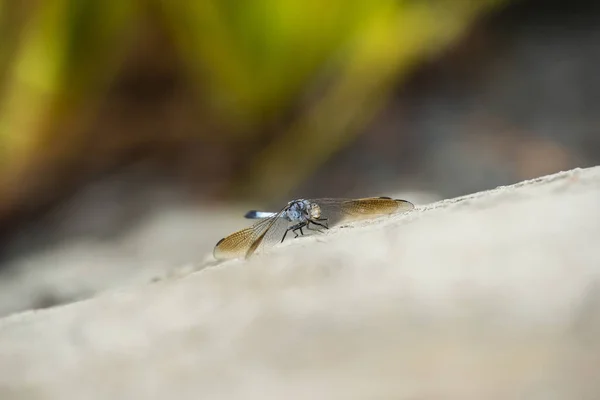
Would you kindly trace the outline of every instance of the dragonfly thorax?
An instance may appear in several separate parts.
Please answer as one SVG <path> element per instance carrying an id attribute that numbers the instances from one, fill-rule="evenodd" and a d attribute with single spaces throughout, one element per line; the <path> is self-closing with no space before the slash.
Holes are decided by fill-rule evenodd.
<path id="1" fill-rule="evenodd" d="M 320 217 L 321 211 L 319 205 L 306 200 L 300 199 L 302 200 L 295 200 L 288 203 L 288 207 L 285 211 L 285 218 L 292 222 L 297 221 L 305 221 L 309 219 L 315 219 Z"/>

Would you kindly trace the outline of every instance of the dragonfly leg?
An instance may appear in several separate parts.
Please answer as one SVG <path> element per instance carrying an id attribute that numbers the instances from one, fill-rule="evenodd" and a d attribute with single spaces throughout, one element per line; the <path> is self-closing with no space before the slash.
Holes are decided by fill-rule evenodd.
<path id="1" fill-rule="evenodd" d="M 325 225 L 317 224 L 318 225 L 324 226 L 326 229 L 330 229 L 328 227 L 328 218 L 317 218 L 314 220 L 318 221 L 322 221 L 326 224 Z M 314 221 L 312 220 L 310 221 L 314 223 Z"/>
<path id="2" fill-rule="evenodd" d="M 322 233 L 324 232 L 320 229 L 318 229 L 310 227 L 310 223 L 313 221 L 309 221 L 307 225 L 307 229 L 312 231 L 316 231 L 320 233 Z"/>
<path id="3" fill-rule="evenodd" d="M 330 229 L 328 227 L 328 225 L 325 221 L 325 224 L 322 224 L 318 222 L 315 221 L 317 220 L 309 220 L 309 223 L 320 226 L 326 229 Z M 328 219 L 324 218 L 326 219 L 318 219 L 318 221 L 322 221 L 324 220 L 326 221 Z"/>
<path id="4" fill-rule="evenodd" d="M 283 242 L 288 232 L 291 231 L 295 234 L 295 238 L 296 238 L 300 235 L 297 234 L 298 229 L 303 236 L 304 234 L 302 230 L 303 227 L 307 226 L 307 222 L 301 222 L 288 228 L 287 229 L 282 238 L 281 243 Z"/>
<path id="5" fill-rule="evenodd" d="M 309 220 L 307 224 L 307 229 L 311 230 L 312 231 L 316 231 L 320 233 L 324 233 L 325 232 L 321 229 L 316 228 L 312 227 L 310 227 L 310 223 L 315 223 L 311 220 Z"/>
<path id="6" fill-rule="evenodd" d="M 297 232 L 299 230 L 301 235 L 305 235 L 304 234 L 302 230 L 302 226 L 300 226 L 300 227 L 294 230 L 293 231 L 295 235 L 295 239 L 296 238 L 299 236 Z"/>

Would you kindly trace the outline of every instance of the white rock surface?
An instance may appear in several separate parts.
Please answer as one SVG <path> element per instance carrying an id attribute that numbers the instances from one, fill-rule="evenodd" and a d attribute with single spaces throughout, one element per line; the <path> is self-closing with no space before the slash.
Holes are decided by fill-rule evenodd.
<path id="1" fill-rule="evenodd" d="M 0 399 L 462 399 L 600 399 L 600 167 L 567 172 L 419 208 L 410 214 L 330 230 L 325 235 L 295 240 L 249 261 L 232 261 L 191 273 L 184 272 L 156 283 L 104 294 L 84 301 L 50 309 L 13 315 L 0 320 Z"/>

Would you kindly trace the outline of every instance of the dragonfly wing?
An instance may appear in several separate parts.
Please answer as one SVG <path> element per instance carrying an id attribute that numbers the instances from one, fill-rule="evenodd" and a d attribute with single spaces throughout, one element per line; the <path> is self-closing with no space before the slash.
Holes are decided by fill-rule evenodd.
<path id="1" fill-rule="evenodd" d="M 262 252 L 275 245 L 281 242 L 290 224 L 288 220 L 277 215 L 269 219 L 273 221 L 266 230 L 262 234 L 258 236 L 249 249 L 246 255 L 247 258 L 256 251 Z"/>
<path id="2" fill-rule="evenodd" d="M 220 240 L 216 245 L 213 251 L 213 256 L 218 260 L 223 260 L 244 257 L 253 243 L 253 239 L 255 232 L 253 227 L 248 227 L 232 234 Z"/>
<path id="3" fill-rule="evenodd" d="M 366 198 L 347 201 L 341 204 L 343 212 L 354 217 L 365 217 L 391 214 L 405 212 L 414 209 L 414 205 L 406 200 L 393 199 L 385 197 L 378 197 L 374 198 Z"/>
<path id="4" fill-rule="evenodd" d="M 342 222 L 370 218 L 404 212 L 414 209 L 414 205 L 406 200 L 394 199 L 386 197 L 373 197 L 369 198 L 352 199 L 336 198 L 311 199 L 310 201 L 319 205 L 321 209 L 321 218 L 328 218 L 328 223 L 332 226 Z"/>
<path id="5" fill-rule="evenodd" d="M 257 249 L 263 249 L 276 243 L 281 240 L 289 223 L 285 218 L 281 218 L 279 213 L 275 213 L 271 218 L 263 218 L 253 225 L 247 228 L 238 231 L 220 240 L 216 245 L 213 251 L 213 256 L 219 260 L 223 260 L 237 258 L 247 258 L 253 254 Z"/>

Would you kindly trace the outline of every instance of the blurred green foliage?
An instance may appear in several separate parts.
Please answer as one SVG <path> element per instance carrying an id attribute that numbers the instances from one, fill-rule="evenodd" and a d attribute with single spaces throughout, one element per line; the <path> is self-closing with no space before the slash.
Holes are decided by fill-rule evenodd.
<path id="1" fill-rule="evenodd" d="M 56 162 L 63 158 L 82 159 L 76 130 L 56 129 L 57 124 L 81 124 L 110 85 L 128 49 L 128 37 L 139 19 L 150 15 L 169 35 L 183 63 L 190 84 L 199 94 L 199 111 L 226 127 L 217 134 L 205 133 L 207 141 L 238 145 L 259 140 L 265 133 L 264 126 L 293 111 L 294 118 L 250 163 L 234 190 L 249 192 L 247 184 L 265 196 L 289 190 L 341 146 L 351 140 L 386 100 L 397 81 L 419 60 L 445 47 L 458 37 L 481 12 L 503 2 L 498 0 L 330 0 L 325 2 L 313 0 L 207 0 L 193 1 L 171 0 L 129 0 L 106 2 L 86 0 L 44 0 L 19 2 L 0 0 L 0 195 L 0 203 L 10 197 L 12 187 L 17 187 L 25 171 L 32 165 Z"/>

